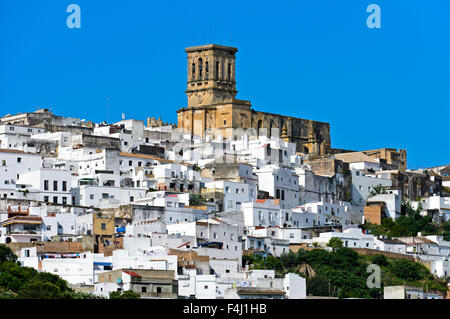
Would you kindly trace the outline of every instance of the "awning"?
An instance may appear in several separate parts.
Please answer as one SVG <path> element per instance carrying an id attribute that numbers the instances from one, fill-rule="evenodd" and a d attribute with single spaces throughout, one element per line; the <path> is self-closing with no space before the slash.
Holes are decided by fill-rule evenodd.
<path id="1" fill-rule="evenodd" d="M 94 262 L 94 266 L 112 266 L 112 262 Z"/>

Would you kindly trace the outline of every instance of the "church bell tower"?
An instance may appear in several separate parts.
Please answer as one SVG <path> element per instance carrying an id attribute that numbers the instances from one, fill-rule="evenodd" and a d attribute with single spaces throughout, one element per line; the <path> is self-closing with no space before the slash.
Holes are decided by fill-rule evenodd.
<path id="1" fill-rule="evenodd" d="M 188 100 L 188 108 L 202 106 L 231 103 L 237 94 L 235 76 L 235 55 L 237 48 L 213 44 L 204 45 L 186 48 L 187 58 L 187 88 L 186 92 Z"/>

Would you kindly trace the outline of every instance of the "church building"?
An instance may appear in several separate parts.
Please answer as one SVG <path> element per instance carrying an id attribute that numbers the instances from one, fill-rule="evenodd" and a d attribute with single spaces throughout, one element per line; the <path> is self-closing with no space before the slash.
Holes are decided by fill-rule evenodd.
<path id="1" fill-rule="evenodd" d="M 188 101 L 187 106 L 178 110 L 178 129 L 187 134 L 204 137 L 207 132 L 213 130 L 225 138 L 231 137 L 234 129 L 241 128 L 245 130 L 253 128 L 257 135 L 262 134 L 269 136 L 274 132 L 278 132 L 279 138 L 297 144 L 297 152 L 313 155 L 323 155 L 329 153 L 331 147 L 329 123 L 320 122 L 253 110 L 250 101 L 239 100 L 235 98 L 237 93 L 235 67 L 237 48 L 213 44 L 204 45 L 186 48 L 187 58 L 187 88 L 186 92 Z"/>

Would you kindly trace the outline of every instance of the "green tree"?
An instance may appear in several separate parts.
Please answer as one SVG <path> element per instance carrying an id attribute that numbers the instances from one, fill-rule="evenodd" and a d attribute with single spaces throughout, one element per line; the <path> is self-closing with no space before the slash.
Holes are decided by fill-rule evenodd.
<path id="1" fill-rule="evenodd" d="M 48 282 L 53 284 L 57 286 L 61 292 L 67 291 L 71 291 L 71 290 L 68 286 L 68 285 L 67 281 L 56 275 L 46 272 L 39 272 L 35 278 L 35 280 L 44 282 Z"/>
<path id="2" fill-rule="evenodd" d="M 268 255 L 264 260 L 264 269 L 271 269 L 275 270 L 280 271 L 283 267 L 282 263 L 279 258 L 275 257 L 271 255 Z"/>
<path id="3" fill-rule="evenodd" d="M 380 266 L 387 266 L 389 264 L 386 257 L 385 256 L 380 254 L 381 255 L 376 255 L 372 257 L 372 262 Z"/>
<path id="4" fill-rule="evenodd" d="M 327 244 L 327 246 L 332 247 L 334 251 L 335 250 L 343 247 L 343 243 L 342 239 L 341 239 L 337 237 L 332 237 Z"/>
<path id="5" fill-rule="evenodd" d="M 11 249 L 7 246 L 3 244 L 0 244 L 0 262 L 10 261 L 15 262 L 16 262 L 18 257 L 17 257 Z"/>
<path id="6" fill-rule="evenodd" d="M 205 200 L 201 195 L 197 194 L 190 194 L 189 197 L 189 205 L 192 206 L 201 206 L 205 205 L 206 201 Z"/>
<path id="7" fill-rule="evenodd" d="M 426 267 L 419 263 L 412 261 L 404 259 L 399 259 L 401 260 L 395 261 L 392 265 L 392 272 L 397 276 L 402 279 L 411 281 L 422 280 L 426 278 L 429 273 L 429 271 Z"/>
<path id="8" fill-rule="evenodd" d="M 130 290 L 123 292 L 118 291 L 110 292 L 109 296 L 110 298 L 111 299 L 139 299 L 140 297 L 140 295 Z"/>
<path id="9" fill-rule="evenodd" d="M 283 267 L 288 268 L 293 267 L 295 264 L 295 253 L 294 253 L 291 251 L 287 252 L 289 253 L 284 253 L 280 256 L 280 260 L 283 266 Z"/>
<path id="10" fill-rule="evenodd" d="M 36 281 L 34 282 L 26 283 L 19 289 L 18 293 L 17 298 L 22 299 L 57 299 L 61 297 L 60 290 L 56 285 L 49 282 Z"/>
<path id="11" fill-rule="evenodd" d="M 312 278 L 307 278 L 306 281 L 307 295 L 318 296 L 329 296 L 330 294 L 330 283 L 328 279 L 323 277 L 310 277 Z"/>

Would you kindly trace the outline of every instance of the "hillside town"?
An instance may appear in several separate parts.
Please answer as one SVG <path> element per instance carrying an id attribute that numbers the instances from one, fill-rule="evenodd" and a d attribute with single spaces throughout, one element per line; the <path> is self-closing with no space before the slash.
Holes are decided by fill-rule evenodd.
<path id="1" fill-rule="evenodd" d="M 309 261 L 296 264 L 287 259 L 309 260 L 308 254 L 336 254 L 332 241 L 372 263 L 408 261 L 423 268 L 427 275 L 416 280 L 396 276 L 392 282 L 383 284 L 372 297 L 388 299 L 449 299 L 447 288 L 450 270 L 450 165 L 409 170 L 406 149 L 388 148 L 361 150 L 333 149 L 330 124 L 283 115 L 255 111 L 250 102 L 236 99 L 235 65 L 237 49 L 218 45 L 203 45 L 187 49 L 187 106 L 177 110 L 178 123 L 168 123 L 155 116 L 156 108 L 141 111 L 150 113 L 145 120 L 127 118 L 126 111 L 116 123 L 95 123 L 89 120 L 70 117 L 71 110 L 56 116 L 49 107 L 18 114 L 2 114 L 0 121 L 0 241 L 14 252 L 20 265 L 59 276 L 75 290 L 106 298 L 113 293 L 131 291 L 143 298 L 242 299 L 295 299 L 353 297 L 336 281 L 326 282 L 326 294 L 313 289 L 313 276 L 326 277 Z M 421 222 L 424 226 L 404 226 L 408 218 Z M 442 289 L 431 288 L 433 280 L 442 284 Z"/>

